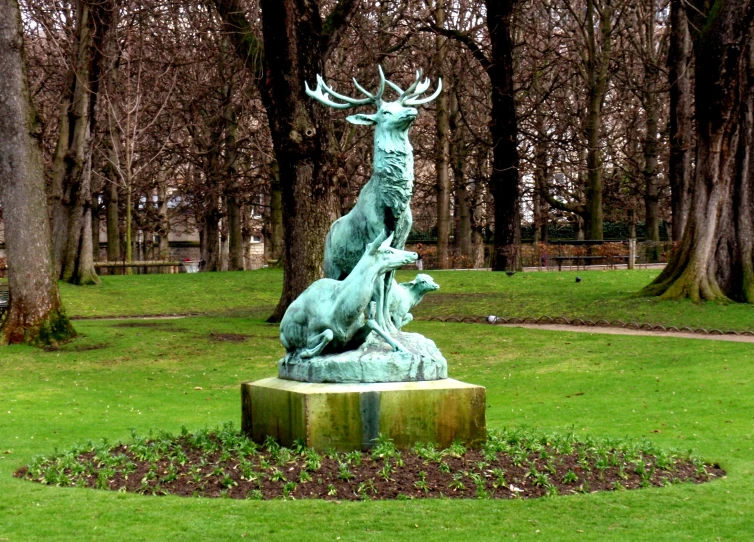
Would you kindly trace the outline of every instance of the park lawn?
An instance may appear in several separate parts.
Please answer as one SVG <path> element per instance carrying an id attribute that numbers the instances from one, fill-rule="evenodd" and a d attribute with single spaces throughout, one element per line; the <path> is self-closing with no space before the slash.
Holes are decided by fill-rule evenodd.
<path id="1" fill-rule="evenodd" d="M 481 271 L 430 271 L 441 287 L 440 291 L 428 294 L 413 312 L 415 318 L 483 316 L 522 317 L 561 316 L 573 318 L 658 324 L 669 326 L 743 331 L 754 330 L 754 306 L 735 303 L 692 303 L 688 301 L 662 301 L 653 297 L 642 297 L 635 295 L 658 274 L 657 270 L 601 271 L 518 273 L 509 278 L 506 274 Z M 61 283 L 61 291 L 68 313 L 73 317 L 122 316 L 200 313 L 214 315 L 264 318 L 273 312 L 282 288 L 282 271 L 278 269 L 263 269 L 249 272 L 162 275 L 105 276 L 101 285 L 93 287 L 78 287 Z M 416 271 L 400 271 L 398 281 L 409 281 L 416 275 Z M 583 280 L 577 284 L 575 277 L 580 276 Z"/>
<path id="2" fill-rule="evenodd" d="M 75 323 L 82 337 L 56 351 L 47 352 L 26 347 L 10 347 L 0 351 L 0 540 L 237 540 L 243 537 L 259 540 L 475 540 L 525 539 L 573 540 L 747 540 L 754 530 L 754 348 L 749 344 L 668 338 L 593 335 L 451 323 L 413 322 L 408 329 L 433 338 L 449 360 L 450 376 L 487 386 L 489 428 L 522 426 L 605 437 L 649 438 L 662 446 L 694 450 L 704 458 L 722 463 L 729 476 L 706 484 L 517 501 L 435 500 L 366 502 L 278 501 L 266 502 L 143 496 L 85 489 L 48 487 L 11 477 L 13 472 L 37 454 L 48 453 L 88 439 L 128 439 L 132 427 L 142 434 L 155 430 L 198 429 L 240 419 L 239 382 L 274 375 L 274 363 L 281 353 L 276 327 L 252 318 L 197 317 L 157 321 L 84 321 Z M 231 334 L 249 335 L 244 342 L 236 342 Z"/>

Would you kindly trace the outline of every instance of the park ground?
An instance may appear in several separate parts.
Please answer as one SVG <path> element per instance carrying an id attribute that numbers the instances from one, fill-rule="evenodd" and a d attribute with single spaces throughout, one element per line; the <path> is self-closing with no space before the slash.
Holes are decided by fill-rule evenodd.
<path id="1" fill-rule="evenodd" d="M 271 376 L 282 353 L 277 327 L 264 321 L 278 299 L 282 276 L 276 269 L 241 273 L 105 277 L 101 286 L 82 288 L 62 285 L 64 301 L 80 333 L 77 340 L 48 351 L 16 346 L 0 350 L 0 540 L 489 540 L 752 540 L 754 519 L 754 344 L 667 337 L 638 337 L 426 321 L 431 316 L 563 316 L 742 331 L 754 330 L 754 310 L 747 305 L 668 302 L 633 295 L 657 275 L 657 270 L 506 274 L 482 272 L 432 272 L 442 290 L 427 296 L 408 329 L 433 338 L 449 360 L 450 377 L 486 386 L 488 395 L 487 423 L 490 428 L 525 427 L 595 436 L 649 439 L 663 447 L 693 451 L 708 461 L 721 463 L 728 477 L 705 484 L 512 501 L 446 499 L 378 502 L 252 501 L 147 496 L 83 489 L 48 487 L 13 478 L 12 473 L 35 457 L 90 439 L 129 440 L 132 427 L 142 434 L 159 430 L 198 429 L 240 420 L 239 382 Z M 145 315 L 185 315 L 174 319 L 136 319 Z M 403 271 L 398 279 L 409 280 L 414 274 Z"/>

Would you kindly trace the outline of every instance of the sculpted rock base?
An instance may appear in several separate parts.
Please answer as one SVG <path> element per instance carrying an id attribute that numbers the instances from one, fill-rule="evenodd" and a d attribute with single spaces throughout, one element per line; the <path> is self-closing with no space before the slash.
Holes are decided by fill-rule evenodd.
<path id="1" fill-rule="evenodd" d="M 486 391 L 484 387 L 469 384 L 450 379 L 422 382 L 355 384 L 323 384 L 298 382 L 276 378 L 269 378 L 242 384 L 242 430 L 258 443 L 270 436 L 284 446 L 291 446 L 297 441 L 320 450 L 334 449 L 344 451 L 368 449 L 374 446 L 380 434 L 390 438 L 398 448 L 408 448 L 418 443 L 437 443 L 442 448 L 449 447 L 456 438 L 472 449 L 481 446 L 486 438 Z"/>
<path id="2" fill-rule="evenodd" d="M 408 351 L 395 351 L 381 338 L 372 333 L 358 349 L 346 352 L 322 355 L 303 359 L 290 354 L 278 362 L 279 378 L 303 382 L 326 383 L 350 383 L 407 382 L 441 380 L 447 378 L 447 363 L 433 341 L 419 334 L 399 332 L 391 335 L 393 339 Z"/>

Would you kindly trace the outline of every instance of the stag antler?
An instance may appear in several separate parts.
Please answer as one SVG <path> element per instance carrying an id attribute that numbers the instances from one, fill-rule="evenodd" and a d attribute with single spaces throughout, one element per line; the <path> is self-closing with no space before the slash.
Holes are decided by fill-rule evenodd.
<path id="1" fill-rule="evenodd" d="M 352 98 L 339 93 L 326 84 L 321 76 L 317 75 L 317 86 L 315 90 L 311 90 L 305 81 L 306 94 L 323 104 L 336 109 L 347 109 L 363 105 L 375 104 L 379 107 L 381 103 L 384 90 L 386 84 L 399 94 L 399 103 L 408 106 L 417 106 L 430 102 L 439 96 L 442 89 L 442 80 L 438 78 L 438 85 L 436 91 L 430 96 L 423 98 L 419 98 L 429 87 L 431 81 L 427 78 L 422 81 L 423 70 L 417 70 L 415 81 L 404 91 L 396 84 L 386 79 L 382 69 L 379 65 L 380 84 L 376 93 L 372 94 L 359 84 L 357 80 L 353 78 L 355 88 L 368 97 L 362 99 Z M 336 102 L 330 99 L 328 95 L 342 102 Z"/>
<path id="2" fill-rule="evenodd" d="M 424 98 L 417 98 L 428 89 L 431 81 L 427 78 L 422 81 L 423 72 L 421 69 L 416 72 L 416 77 L 413 83 L 404 91 L 397 85 L 387 80 L 387 82 L 394 90 L 400 94 L 398 101 L 403 105 L 416 106 L 428 103 L 438 97 L 442 89 L 442 80 L 438 77 L 438 84 L 437 88 L 433 94 Z"/>
<path id="3" fill-rule="evenodd" d="M 337 92 L 326 84 L 321 76 L 317 74 L 317 87 L 313 92 L 305 81 L 306 94 L 323 104 L 338 109 L 346 109 L 362 105 L 374 104 L 379 106 L 385 86 L 385 77 L 380 66 L 379 70 L 381 82 L 377 92 L 373 94 L 369 92 L 361 86 L 355 78 L 352 78 L 357 89 L 368 97 L 367 98 L 359 99 L 346 96 Z M 335 102 L 328 98 L 328 94 L 334 98 L 346 103 L 341 103 Z"/>

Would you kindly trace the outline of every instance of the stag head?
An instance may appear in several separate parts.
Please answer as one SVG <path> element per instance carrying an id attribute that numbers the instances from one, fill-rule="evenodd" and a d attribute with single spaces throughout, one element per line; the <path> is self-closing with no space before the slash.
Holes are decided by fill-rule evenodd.
<path id="1" fill-rule="evenodd" d="M 380 78 L 380 84 L 376 93 L 372 94 L 362 87 L 354 77 L 354 86 L 367 98 L 351 98 L 335 91 L 325 83 L 321 76 L 317 75 L 317 87 L 312 91 L 306 83 L 306 94 L 323 104 L 336 109 L 347 109 L 364 105 L 374 105 L 378 108 L 375 114 L 357 114 L 347 117 L 348 121 L 354 124 L 369 125 L 376 126 L 378 130 L 385 130 L 389 132 L 406 132 L 416 117 L 418 113 L 415 107 L 432 101 L 439 95 L 442 89 L 442 81 L 438 78 L 438 86 L 433 94 L 423 98 L 419 97 L 429 88 L 430 83 L 429 79 L 422 80 L 422 70 L 417 72 L 415 81 L 405 90 L 401 89 L 398 85 L 386 79 L 382 68 L 378 67 Z M 393 89 L 400 95 L 396 101 L 384 101 L 383 96 L 386 85 Z"/>

